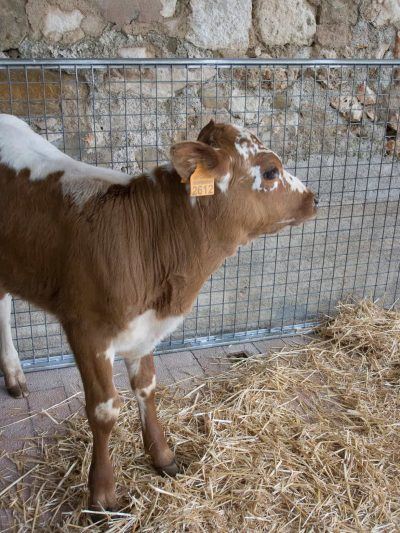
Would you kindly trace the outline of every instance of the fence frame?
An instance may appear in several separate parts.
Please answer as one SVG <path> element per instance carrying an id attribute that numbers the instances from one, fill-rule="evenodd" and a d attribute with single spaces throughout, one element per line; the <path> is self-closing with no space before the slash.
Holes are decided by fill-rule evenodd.
<path id="1" fill-rule="evenodd" d="M 190 59 L 182 58 L 160 59 L 102 59 L 75 59 L 53 58 L 51 59 L 0 59 L 0 71 L 16 68 L 28 69 L 34 67 L 49 69 L 53 68 L 61 72 L 62 69 L 71 69 L 75 73 L 81 68 L 104 68 L 108 69 L 119 67 L 125 68 L 134 67 L 167 67 L 180 66 L 192 69 L 210 66 L 219 69 L 237 67 L 281 67 L 285 68 L 298 67 L 302 69 L 324 67 L 330 68 L 385 67 L 400 68 L 400 59 L 289 59 L 281 58 L 255 59 L 241 58 L 225 59 L 197 58 Z M 244 331 L 234 331 L 233 333 L 209 334 L 203 337 L 186 338 L 182 341 L 171 340 L 167 343 L 161 343 L 158 352 L 166 352 L 209 347 L 227 344 L 240 343 L 285 336 L 301 333 L 309 333 L 318 324 L 318 320 L 306 321 L 294 324 Z M 40 370 L 44 368 L 60 368 L 73 364 L 73 356 L 69 354 L 64 354 L 20 360 L 25 371 Z M 396 222 L 399 220 L 397 208 Z"/>

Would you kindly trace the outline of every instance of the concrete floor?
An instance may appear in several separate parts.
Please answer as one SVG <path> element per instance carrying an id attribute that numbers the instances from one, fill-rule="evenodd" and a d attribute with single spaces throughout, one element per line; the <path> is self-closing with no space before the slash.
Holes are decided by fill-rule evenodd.
<path id="1" fill-rule="evenodd" d="M 30 393 L 26 399 L 12 399 L 6 392 L 2 378 L 0 378 L 0 492 L 17 478 L 16 466 L 7 458 L 7 454 L 22 448 L 27 439 L 46 433 L 49 437 L 56 432 L 60 422 L 79 409 L 83 410 L 83 400 L 81 380 L 76 366 L 62 369 L 40 371 L 27 373 L 27 380 Z M 200 377 L 220 372 L 225 368 L 227 355 L 243 351 L 253 354 L 267 354 L 280 348 L 306 342 L 308 337 L 295 336 L 283 338 L 190 351 L 185 351 L 160 355 L 155 358 L 158 384 L 188 387 L 192 377 Z M 129 389 L 130 387 L 124 363 L 116 360 L 114 367 L 115 385 L 120 390 Z M 12 518 L 5 511 L 0 511 L 0 532 L 11 531 Z"/>

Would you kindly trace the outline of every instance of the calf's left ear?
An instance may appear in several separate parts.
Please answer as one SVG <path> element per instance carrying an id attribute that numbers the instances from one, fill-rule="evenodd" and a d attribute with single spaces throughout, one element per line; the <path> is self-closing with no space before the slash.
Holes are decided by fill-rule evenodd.
<path id="1" fill-rule="evenodd" d="M 173 145 L 170 150 L 171 161 L 174 167 L 183 180 L 186 184 L 199 164 L 205 171 L 210 173 L 214 178 L 217 181 L 227 175 L 229 171 L 229 156 L 222 150 L 217 150 L 210 146 L 202 142 L 196 141 L 185 141 Z"/>

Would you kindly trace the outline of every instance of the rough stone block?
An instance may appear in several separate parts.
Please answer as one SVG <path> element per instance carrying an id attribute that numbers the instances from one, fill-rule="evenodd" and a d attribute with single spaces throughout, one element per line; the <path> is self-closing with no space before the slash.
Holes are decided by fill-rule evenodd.
<path id="1" fill-rule="evenodd" d="M 0 0 L 0 11 L 1 15 L 0 26 L 0 41 L 1 49 L 16 48 L 20 43 L 28 31 L 28 22 L 25 10 L 24 2 L 15 2 L 15 0 Z"/>
<path id="2" fill-rule="evenodd" d="M 214 0 L 212 3 L 207 0 L 191 0 L 191 4 L 192 14 L 189 22 L 190 28 L 185 38 L 200 48 L 214 50 L 225 49 L 229 50 L 242 51 L 247 49 L 249 42 L 249 32 L 251 24 L 251 15 L 252 5 L 251 0 L 236 0 L 234 7 L 229 0 Z"/>
<path id="3" fill-rule="evenodd" d="M 108 22 L 115 24 L 119 27 L 123 27 L 125 24 L 129 24 L 132 20 L 136 20 L 139 14 L 139 10 L 136 2 L 132 2 L 131 0 L 97 0 L 97 3 L 104 19 Z"/>
<path id="4" fill-rule="evenodd" d="M 70 11 L 63 11 L 57 7 L 50 6 L 45 17 L 42 31 L 45 37 L 49 38 L 50 40 L 59 41 L 65 33 L 72 32 L 79 29 L 83 16 L 81 12 L 77 9 Z"/>
<path id="5" fill-rule="evenodd" d="M 105 24 L 98 12 L 95 5 L 85 0 L 70 0 L 63 2 L 59 2 L 47 0 L 28 0 L 26 7 L 26 12 L 35 37 L 43 35 L 45 39 L 51 43 L 61 42 L 64 44 L 72 44 L 82 39 L 87 35 L 91 37 L 99 36 L 103 31 Z"/>
<path id="6" fill-rule="evenodd" d="M 395 25 L 398 28 L 400 28 L 400 3 L 396 0 L 370 0 L 361 4 L 360 9 L 361 13 L 366 20 L 375 26 L 380 27 L 390 23 Z"/>
<path id="7" fill-rule="evenodd" d="M 316 31 L 316 23 L 314 10 L 306 0 L 288 0 L 284 3 L 279 0 L 259 0 L 256 4 L 256 17 L 261 37 L 264 43 L 268 46 L 280 46 L 288 44 L 299 45 L 304 45 L 311 44 L 313 38 Z"/>
<path id="8" fill-rule="evenodd" d="M 338 110 L 343 116 L 351 122 L 357 122 L 361 121 L 363 113 L 362 106 L 358 100 L 355 96 L 344 96 L 336 97 L 337 96 L 330 98 L 330 105 L 334 108 Z"/>
<path id="9" fill-rule="evenodd" d="M 163 17 L 172 16 L 175 10 L 174 1 L 168 0 L 137 0 L 133 1 L 129 0 L 97 0 L 97 3 L 105 20 L 114 24 L 121 28 L 129 24 L 133 21 L 148 23 L 162 21 Z"/>
<path id="10" fill-rule="evenodd" d="M 176 7 L 177 1 L 178 0 L 160 0 L 162 5 L 161 15 L 166 18 L 171 17 L 174 15 Z"/>
<path id="11" fill-rule="evenodd" d="M 351 40 L 351 28 L 357 21 L 357 3 L 344 0 L 331 0 L 328 2 L 321 2 L 319 14 L 319 22 L 316 34 L 316 38 L 321 46 L 331 47 L 333 43 L 336 48 L 343 47 L 349 44 Z"/>
<path id="12" fill-rule="evenodd" d="M 117 53 L 119 57 L 124 58 L 145 58 L 152 57 L 152 54 L 149 54 L 148 48 L 144 47 L 122 47 L 120 48 L 119 48 Z"/>

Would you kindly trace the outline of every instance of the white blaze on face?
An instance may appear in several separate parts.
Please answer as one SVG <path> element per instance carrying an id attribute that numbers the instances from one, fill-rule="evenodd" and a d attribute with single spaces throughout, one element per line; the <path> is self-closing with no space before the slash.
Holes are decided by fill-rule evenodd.
<path id="1" fill-rule="evenodd" d="M 277 155 L 272 150 L 266 149 L 258 139 L 253 135 L 245 130 L 237 128 L 237 136 L 235 142 L 235 147 L 240 156 L 246 161 L 252 156 L 262 153 L 268 153 L 272 154 L 279 159 Z M 292 175 L 284 169 L 283 172 L 279 175 L 279 179 L 284 186 L 288 186 L 292 192 L 296 192 L 303 193 L 307 191 L 307 187 L 295 176 Z M 274 191 L 278 189 L 278 182 L 276 181 L 269 187 L 262 187 L 262 177 L 261 168 L 258 164 L 250 168 L 250 174 L 254 179 L 252 187 L 253 190 L 268 192 Z"/>
<path id="2" fill-rule="evenodd" d="M 98 404 L 95 409 L 95 416 L 99 421 L 104 422 L 108 422 L 116 420 L 120 411 L 119 407 L 114 407 L 114 402 L 115 398 L 111 398 L 104 402 Z"/>
<path id="3" fill-rule="evenodd" d="M 256 137 L 245 130 L 237 128 L 238 135 L 235 142 L 235 147 L 238 153 L 247 161 L 251 155 L 253 156 L 262 153 L 268 153 L 278 157 L 272 150 L 266 149 Z M 271 192 L 277 190 L 278 186 L 277 182 L 273 183 L 270 187 L 262 187 L 262 179 L 261 168 L 258 164 L 250 168 L 250 175 L 254 178 L 252 189 L 258 191 Z"/>
<path id="4" fill-rule="evenodd" d="M 253 182 L 252 189 L 258 191 L 262 190 L 261 184 L 262 182 L 261 170 L 260 166 L 254 166 L 250 168 L 250 173 L 254 180 Z"/>
<path id="5" fill-rule="evenodd" d="M 303 193 L 307 191 L 307 187 L 302 183 L 300 179 L 284 170 L 283 175 L 283 179 L 289 186 L 292 191 L 296 192 Z"/>
<path id="6" fill-rule="evenodd" d="M 269 187 L 262 186 L 262 179 L 261 170 L 260 166 L 257 165 L 250 168 L 250 173 L 254 180 L 253 182 L 252 189 L 257 191 L 270 192 L 277 190 L 278 186 L 278 181 L 276 181 Z"/>

